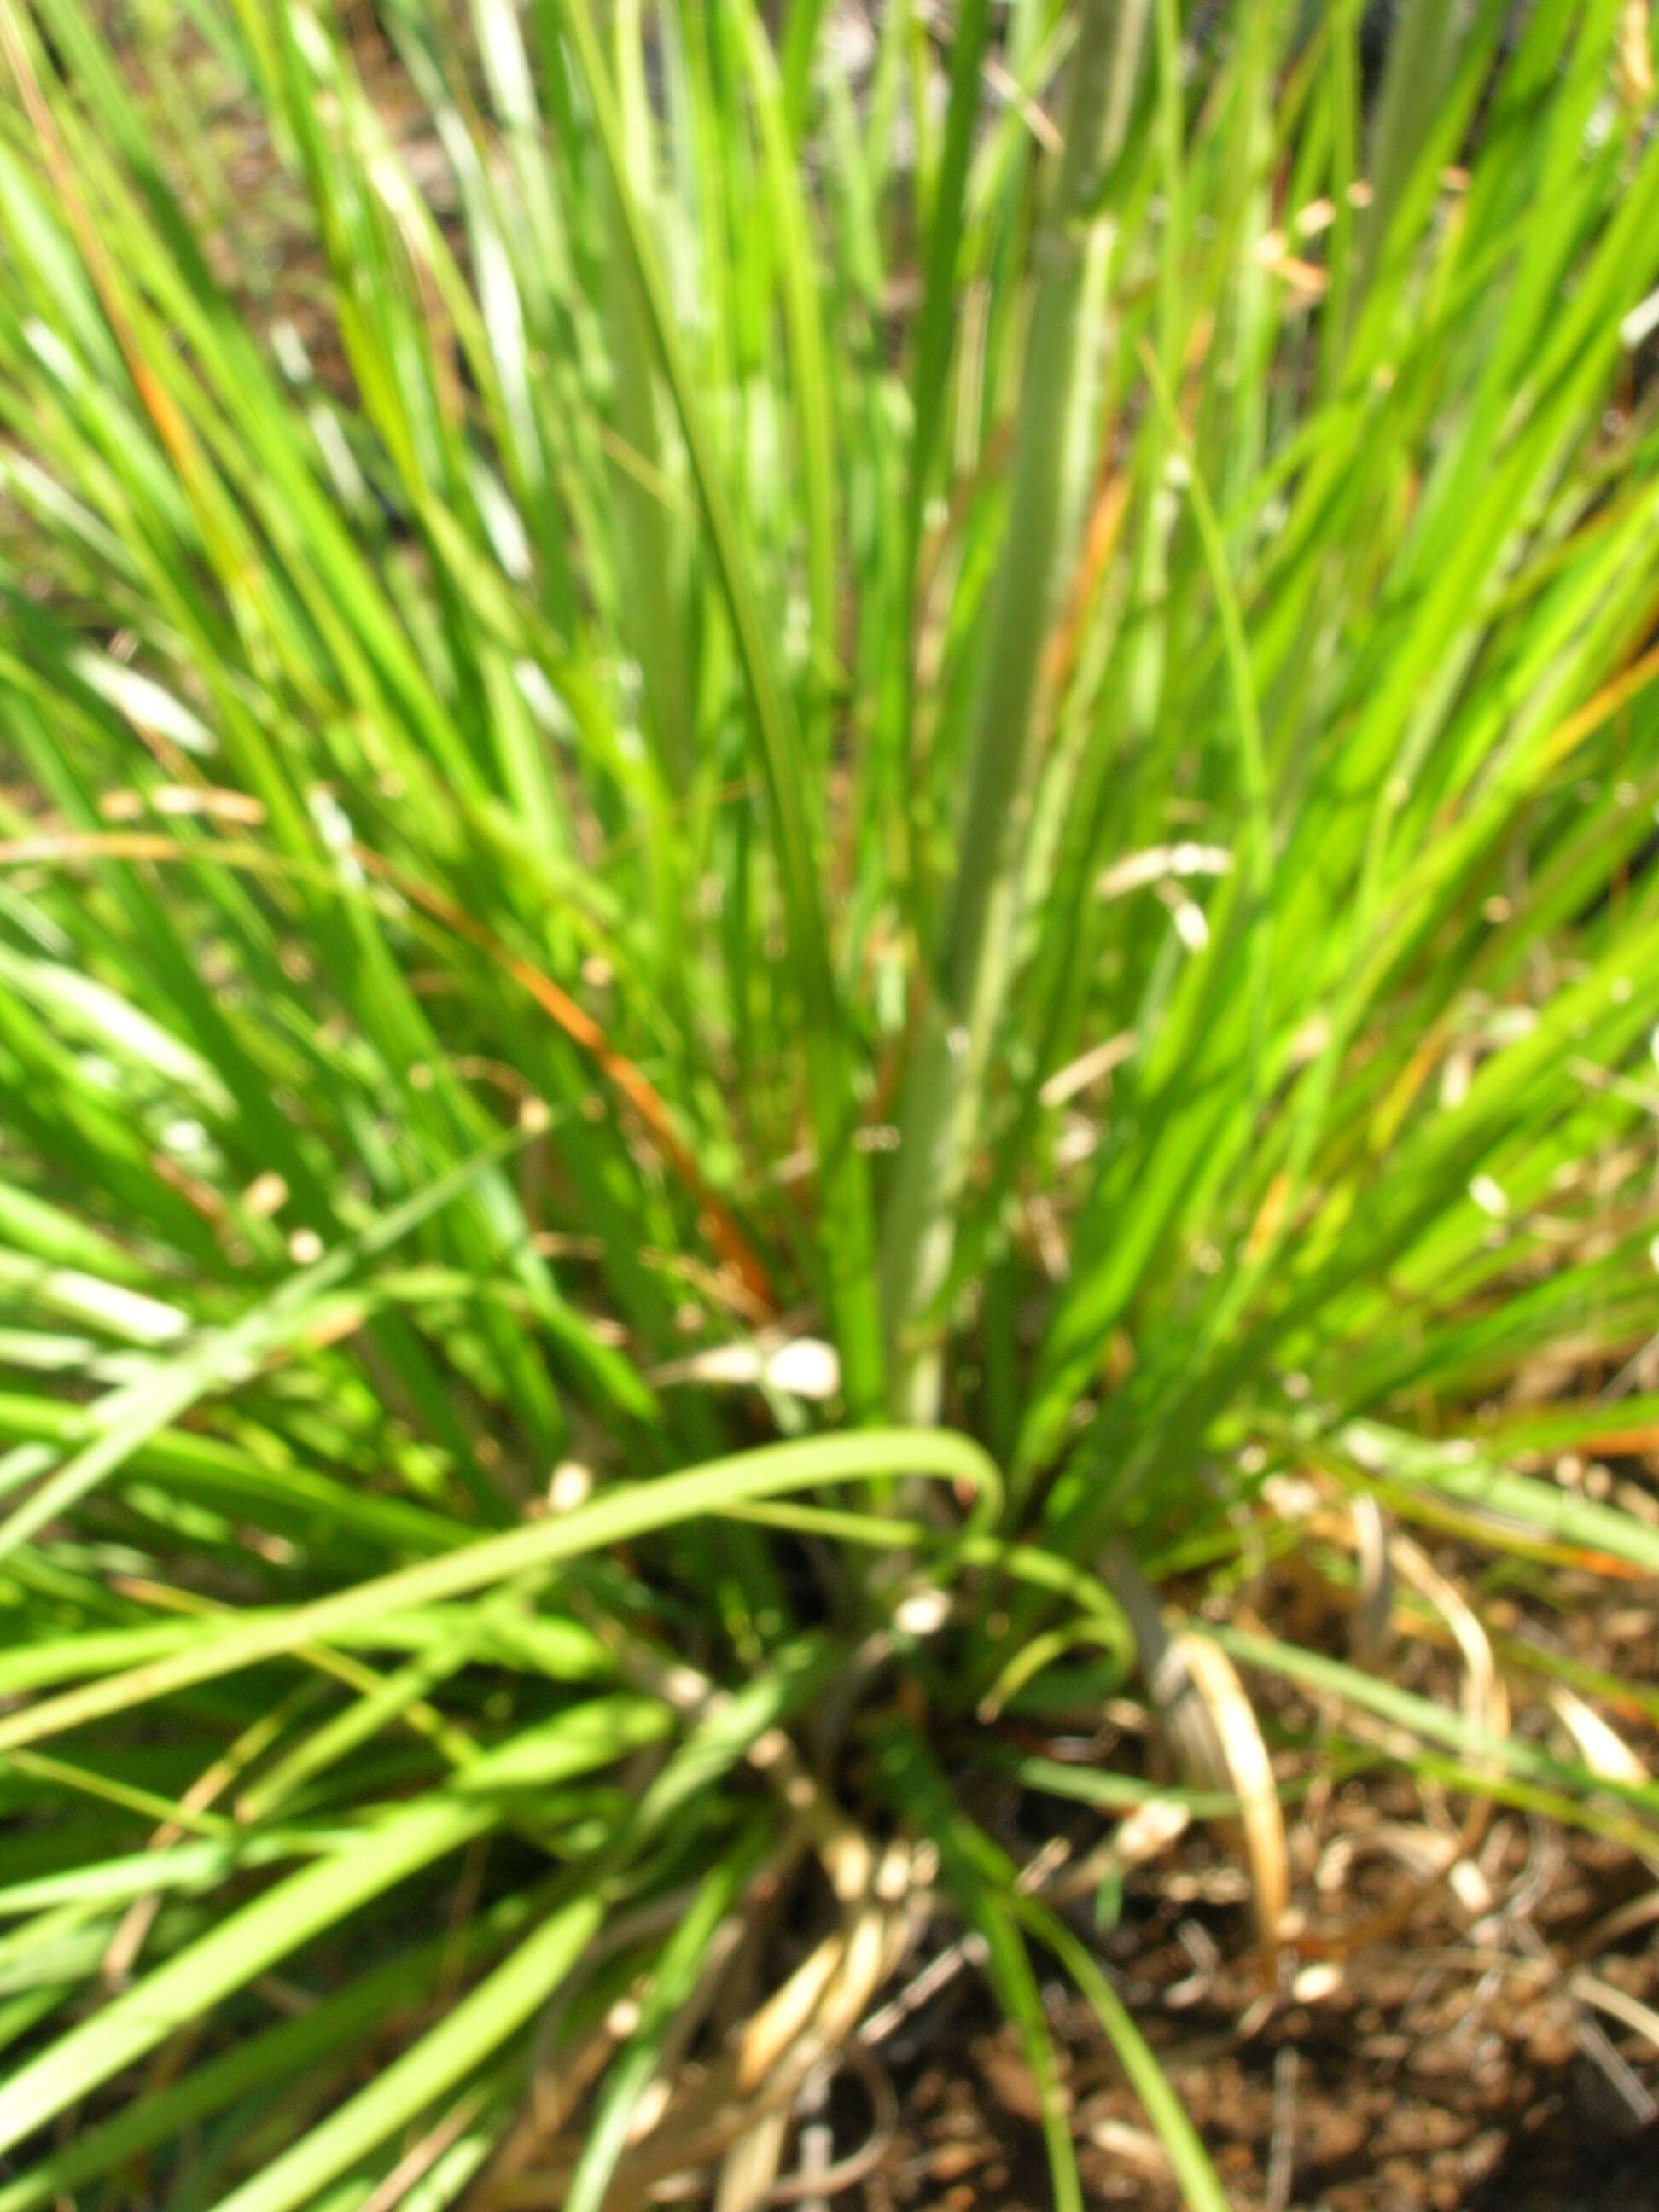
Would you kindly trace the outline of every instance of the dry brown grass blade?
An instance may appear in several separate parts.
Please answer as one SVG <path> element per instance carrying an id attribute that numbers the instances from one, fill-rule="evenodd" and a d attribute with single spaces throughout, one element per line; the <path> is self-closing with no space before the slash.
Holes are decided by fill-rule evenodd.
<path id="1" fill-rule="evenodd" d="M 1553 767 L 1557 766 L 1659 674 L 1659 647 L 1640 655 L 1553 733 L 1547 744 L 1547 757 Z"/>
<path id="2" fill-rule="evenodd" d="M 899 2118 L 898 2095 L 885 2069 L 864 2040 L 863 2028 L 859 2037 L 843 2045 L 838 2062 L 861 2081 L 870 2103 L 871 2129 L 862 2143 L 837 2160 L 830 2158 L 833 2134 L 820 2118 L 799 2130 L 798 2170 L 786 2178 L 774 2182 L 767 2196 L 770 2204 L 799 2204 L 802 2212 L 829 2212 L 830 2202 L 859 2185 L 879 2166 L 896 2131 Z M 830 2060 L 811 2074 L 794 2105 L 794 2117 L 804 2121 L 823 2114 L 837 2061 Z"/>
<path id="3" fill-rule="evenodd" d="M 1619 23 L 1615 79 L 1620 99 L 1634 113 L 1644 114 L 1654 99 L 1655 83 L 1648 0 L 1624 0 Z"/>
<path id="4" fill-rule="evenodd" d="M 616 2055 L 619 2039 L 609 2021 L 576 2045 L 541 2055 L 532 2071 L 530 2092 L 524 2109 L 466 2200 L 471 2212 L 489 2212 L 515 2201 L 512 2192 L 539 2166 L 575 2108 Z"/>
<path id="5" fill-rule="evenodd" d="M 359 2208 L 359 2212 L 394 2212 L 477 2116 L 486 2101 L 483 2092 L 475 2088 L 463 2095 L 438 2122 L 411 2144 Z"/>
<path id="6" fill-rule="evenodd" d="M 707 2164 L 762 2113 L 793 2100 L 810 2071 L 850 2037 L 879 1987 L 896 1965 L 908 1941 L 908 1920 L 902 1898 L 880 1898 L 880 1882 L 839 1934 L 827 1940 L 769 2004 L 754 2016 L 734 2049 L 729 2047 L 704 2079 L 678 2089 L 653 2136 L 623 2160 L 606 2212 L 624 2212 L 641 2203 L 653 2183 L 669 2172 Z"/>
<path id="7" fill-rule="evenodd" d="M 843 1926 L 827 1936 L 708 2065 L 677 2067 L 664 2095 L 647 2100 L 653 2124 L 623 2156 L 605 2200 L 606 2212 L 635 2212 L 666 2177 L 712 2166 L 771 2113 L 788 2106 L 812 2069 L 834 2054 L 853 2035 L 878 1990 L 896 1966 L 909 1942 L 912 1860 L 908 1846 L 895 1844 L 878 1863 L 850 1831 L 829 1868 L 839 1893 L 863 1865 L 860 1892 L 848 1905 Z M 485 2199 L 491 2209 L 561 2204 L 575 2161 L 574 2149 L 532 2171 L 501 2178 Z"/>
<path id="8" fill-rule="evenodd" d="M 1510 1700 L 1486 1626 L 1455 1583 L 1439 1571 L 1417 1541 L 1395 1528 L 1389 1514 L 1376 1499 L 1364 1493 L 1348 1501 L 1348 1516 L 1360 1568 L 1360 1606 L 1353 1633 L 1356 1664 L 1378 1664 L 1394 1634 L 1393 1607 L 1398 1586 L 1409 1585 L 1441 1618 L 1464 1664 L 1459 1707 L 1471 1729 L 1500 1743 L 1510 1733 Z M 1465 1850 L 1472 1849 L 1490 1815 L 1490 1803 L 1484 1800 L 1465 1840 Z"/>
<path id="9" fill-rule="evenodd" d="M 1500 1742 L 1509 1735 L 1510 1722 L 1510 1701 L 1486 1629 L 1460 1589 L 1433 1565 L 1413 1540 L 1397 1534 L 1389 1540 L 1390 1556 L 1396 1572 L 1437 1611 L 1447 1624 L 1464 1662 L 1465 1673 L 1461 1704 L 1470 1727 Z"/>
<path id="10" fill-rule="evenodd" d="M 1566 1686 L 1555 1683 L 1548 1689 L 1548 1700 L 1587 1765 L 1603 1778 L 1644 1786 L 1651 1778 L 1645 1765 L 1607 1723 Z"/>
<path id="11" fill-rule="evenodd" d="M 1412 1540 L 1395 1534 L 1389 1541 L 1390 1558 L 1401 1580 L 1410 1584 L 1444 1620 L 1462 1657 L 1465 1673 L 1461 1698 L 1462 1711 L 1471 1728 L 1495 1742 L 1502 1742 L 1510 1735 L 1510 1704 L 1485 1628 L 1462 1594 L 1431 1562 Z M 1493 1808 L 1491 1798 L 1477 1797 L 1462 1829 L 1462 1856 L 1468 1857 L 1477 1849 L 1489 1825 Z"/>
<path id="12" fill-rule="evenodd" d="M 1605 1720 L 1565 1685 L 1552 1684 L 1547 1692 L 1548 1701 L 1581 1758 L 1594 1773 L 1609 1780 L 1638 1787 L 1649 1784 L 1652 1778 L 1646 1765 Z M 1650 1870 L 1659 1875 L 1659 1850 L 1644 1856 Z"/>
<path id="13" fill-rule="evenodd" d="M 537 2032 L 522 2111 L 473 2184 L 466 2201 L 472 2212 L 482 2212 L 503 2201 L 507 2184 L 544 2162 L 577 2109 L 622 2045 L 637 2015 L 628 1999 L 612 2005 L 600 2021 L 577 2041 L 561 2040 L 573 2003 L 586 1984 L 586 1977 L 604 1958 L 637 1941 L 662 1936 L 675 1924 L 687 1900 L 683 1897 L 660 1899 L 622 1916 L 594 1946 L 545 2012 Z M 710 1980 L 723 1972 L 732 1956 L 731 1946 L 716 1937 Z M 700 2020 L 706 1995 L 700 1988 L 687 2014 Z"/>
<path id="14" fill-rule="evenodd" d="M 1087 616 L 1116 546 L 1128 507 L 1133 483 L 1128 474 L 1108 468 L 1094 498 L 1075 570 L 1068 586 L 1065 604 L 1048 640 L 1043 655 L 1043 686 L 1049 701 L 1060 698 L 1074 672 Z M 1103 450 L 1111 452 L 1109 434 L 1103 441 Z"/>
<path id="15" fill-rule="evenodd" d="M 1350 1632 L 1355 1664 L 1378 1665 L 1394 1633 L 1394 1600 L 1398 1585 L 1407 1585 L 1437 1614 L 1464 1665 L 1459 1708 L 1472 1729 L 1498 1743 L 1510 1733 L 1510 1701 L 1486 1627 L 1458 1587 L 1438 1570 L 1416 1541 L 1395 1530 L 1377 1500 L 1364 1495 L 1348 1501 L 1346 1511 L 1326 1510 L 1310 1485 L 1280 1485 L 1267 1494 L 1275 1511 L 1339 1542 L 1352 1542 L 1359 1558 L 1360 1587 Z M 1453 1867 L 1476 1850 L 1492 1817 L 1492 1800 L 1478 1796 L 1455 1837 L 1441 1836 L 1401 1900 L 1334 1936 L 1299 1935 L 1297 1947 L 1313 1957 L 1348 1957 L 1392 1938 L 1408 1924 L 1425 1900 L 1443 1885 Z"/>
<path id="16" fill-rule="evenodd" d="M 198 1777 L 178 1801 L 183 1815 L 205 1812 L 278 1735 L 289 1719 L 287 1708 L 280 1706 L 257 1719 L 228 1750 Z M 106 1949 L 100 1969 L 100 1978 L 108 1988 L 125 1983 L 165 1899 L 159 1888 L 135 1898 L 123 1915 Z M 152 1833 L 145 1848 L 153 1852 L 170 1848 L 189 1832 L 185 1820 L 162 1822 Z"/>
<path id="17" fill-rule="evenodd" d="M 1261 1939 L 1266 1947 L 1274 1944 L 1290 1902 L 1290 1872 L 1286 1838 L 1271 1761 L 1252 1703 L 1230 1658 L 1200 1633 L 1186 1632 L 1176 1644 L 1206 1717 L 1210 1742 L 1219 1749 L 1219 1761 L 1207 1778 L 1194 1775 L 1195 1784 L 1233 1790 L 1241 1802 L 1238 1832 L 1252 1880 L 1254 1908 Z"/>
<path id="18" fill-rule="evenodd" d="M 1376 1500 L 1363 1496 L 1353 1502 L 1352 1515 L 1359 1565 L 1358 1601 L 1350 1627 L 1351 1652 L 1356 1665 L 1368 1668 L 1380 1665 L 1391 1639 L 1395 1593 L 1388 1521 Z"/>
<path id="19" fill-rule="evenodd" d="M 1578 2000 L 1633 2031 L 1645 2039 L 1653 2055 L 1659 2057 L 1659 2013 L 1628 1992 L 1582 1971 L 1570 1975 L 1568 1987 Z"/>
<path id="20" fill-rule="evenodd" d="M 778 2176 L 789 2127 L 789 2112 L 781 2106 L 761 2116 L 729 2148 L 723 2158 L 714 2197 L 714 2212 L 757 2212 L 768 2203 Z"/>
<path id="21" fill-rule="evenodd" d="M 662 2069 L 641 2104 L 638 2135 L 621 2159 L 605 2200 L 606 2212 L 632 2212 L 667 2176 L 713 2166 L 752 2134 L 754 2165 L 733 2167 L 732 2188 L 746 2187 L 763 2160 L 763 2122 L 791 2103 L 810 2073 L 847 2044 L 910 1944 L 915 1893 L 925 1881 L 927 1862 L 897 1842 L 878 1857 L 866 1838 L 821 1792 L 786 1732 L 775 1727 L 756 1740 L 746 1756 L 794 1817 L 797 1837 L 811 1841 L 841 1909 L 841 1923 L 705 2066 L 687 2063 L 683 2038 L 665 2050 Z M 498 2159 L 475 2204 L 491 2212 L 562 2203 L 576 2160 L 575 2148 L 550 2143 L 544 2123 L 550 2101 L 544 2098 L 541 2114 L 527 2114 L 510 2159 Z M 731 1696 L 692 1666 L 660 1654 L 641 1640 L 608 1636 L 623 1674 L 694 1720 L 705 1720 L 729 1704 Z M 559 2127 L 567 2126 L 579 2100 L 555 2088 Z M 526 2162 L 534 2131 L 534 2166 Z"/>
<path id="22" fill-rule="evenodd" d="M 1215 1644 L 1193 1630 L 1172 1636 L 1165 1626 L 1156 1594 L 1127 1551 L 1115 1545 L 1109 1548 L 1103 1574 L 1130 1619 L 1139 1648 L 1141 1668 L 1171 1756 L 1188 1787 L 1236 1795 L 1242 1808 L 1238 1822 L 1217 1824 L 1242 1852 L 1250 1875 L 1256 1927 L 1264 1947 L 1276 1943 L 1291 1896 L 1288 1849 L 1272 1765 L 1252 1704 L 1231 1662 Z"/>
<path id="23" fill-rule="evenodd" d="M 1472 1728 L 1502 1741 L 1510 1727 L 1510 1699 L 1486 1628 L 1458 1587 L 1436 1567 L 1419 1545 L 1395 1528 L 1389 1516 L 1375 1498 L 1364 1494 L 1349 1501 L 1346 1516 L 1318 1509 L 1310 1489 L 1281 1484 L 1268 1498 L 1279 1515 L 1336 1540 L 1352 1541 L 1360 1566 L 1358 1597 L 1350 1624 L 1351 1649 L 1356 1665 L 1378 1665 L 1394 1633 L 1393 1610 L 1397 1583 L 1409 1584 L 1440 1616 L 1465 1665 L 1460 1708 Z"/>

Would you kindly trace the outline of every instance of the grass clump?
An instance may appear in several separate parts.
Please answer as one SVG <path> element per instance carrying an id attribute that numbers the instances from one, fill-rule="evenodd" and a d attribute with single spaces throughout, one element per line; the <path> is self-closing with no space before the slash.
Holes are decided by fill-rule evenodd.
<path id="1" fill-rule="evenodd" d="M 1647 11 L 1615 0 L 1406 6 L 1378 80 L 1358 5 L 1048 0 L 885 9 L 866 52 L 823 5 L 514 0 L 198 0 L 187 10 L 0 0 L 0 2204 L 374 2208 L 556 2200 L 592 2212 L 727 2154 L 867 2007 L 923 1909 L 973 1918 L 1042 2090 L 1057 2203 L 1079 2200 L 1031 1948 L 1075 1976 L 1141 2087 L 1194 2205 L 1220 2191 L 1093 1955 L 985 1832 L 1014 1753 L 998 1716 L 1093 1710 L 1163 1634 L 1145 1573 L 1235 1574 L 1261 1547 L 1261 1498 L 1287 1473 L 1538 1562 L 1659 1563 L 1650 1523 L 1540 1475 L 1538 1449 L 1652 1423 L 1659 676 L 1659 156 Z M 1259 1635 L 1235 1650 L 1419 1735 L 1453 1780 L 1640 1835 L 1656 1792 Z M 744 2040 L 708 2029 L 735 1960 L 762 1992 Z"/>

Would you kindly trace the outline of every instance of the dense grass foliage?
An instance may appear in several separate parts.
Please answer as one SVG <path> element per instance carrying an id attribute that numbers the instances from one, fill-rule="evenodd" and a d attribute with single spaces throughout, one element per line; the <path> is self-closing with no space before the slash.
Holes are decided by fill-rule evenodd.
<path id="1" fill-rule="evenodd" d="M 659 2174 L 714 2160 L 860 2016 L 924 1909 L 971 1917 L 1046 2094 L 1052 2076 L 1035 1957 L 1075 1974 L 1139 2081 L 1195 2205 L 1221 2197 L 1092 1956 L 985 1835 L 1014 1751 L 994 1717 L 1091 1712 L 1149 1635 L 1140 1571 L 1231 1573 L 1267 1540 L 1255 1502 L 1274 1474 L 1316 1479 L 1517 1554 L 1547 1609 L 1553 1559 L 1659 1565 L 1648 1522 L 1553 1481 L 1539 1451 L 1659 1419 L 1641 1355 L 1656 1326 L 1659 732 L 1659 155 L 1647 10 L 1622 0 L 1406 0 L 1379 77 L 1354 1 L 1241 0 L 1186 25 L 1176 0 L 891 0 L 868 51 L 823 2 L 193 0 L 189 8 L 0 1 L 0 2212 L 60 2203 L 363 2212 L 456 2201 L 632 2204 Z M 1633 1832 L 1659 1799 L 1319 1655 L 1255 1638 L 1233 1649 L 1435 1743 L 1443 1776 Z M 799 2006 L 721 2044 L 733 1963 Z M 1056 2203 L 1079 2201 L 1063 2114 L 1048 2097 Z"/>

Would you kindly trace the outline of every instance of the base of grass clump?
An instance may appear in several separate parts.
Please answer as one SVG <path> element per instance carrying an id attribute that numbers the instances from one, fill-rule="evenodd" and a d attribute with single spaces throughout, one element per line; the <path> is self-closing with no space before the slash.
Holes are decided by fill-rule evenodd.
<path id="1" fill-rule="evenodd" d="M 1237 1564 L 1182 1590 L 1197 1612 L 1325 1659 L 1329 1689 L 1254 1668 L 1255 1718 L 1218 1703 L 1212 1724 L 1258 1729 L 1270 1753 L 1291 1899 L 1264 1941 L 1261 1896 L 1235 1824 L 1237 1800 L 1186 1786 L 1160 1709 L 1131 1690 L 1079 1700 L 1062 1676 L 996 1716 L 957 1774 L 987 1860 L 1002 1853 L 1018 1891 L 1042 1901 L 1112 1978 L 1237 2208 L 1314 2202 L 1340 2212 L 1571 2204 L 1592 2212 L 1638 2212 L 1656 2195 L 1651 2059 L 1641 2021 L 1659 2017 L 1650 1878 L 1607 1817 L 1564 1830 L 1513 1778 L 1482 1783 L 1340 1692 L 1353 1643 L 1452 1732 L 1459 1712 L 1500 1696 L 1495 1644 L 1528 1654 L 1504 1670 L 1521 1737 L 1565 1752 L 1588 1723 L 1565 1680 L 1646 1678 L 1659 1623 L 1652 1581 L 1608 1585 L 1593 1557 L 1560 1568 L 1549 1605 L 1480 1594 L 1492 1555 L 1443 1546 L 1437 1570 L 1401 1535 L 1395 1601 L 1352 1588 L 1353 1531 L 1339 1500 L 1281 1480 L 1267 1515 L 1238 1534 Z M 1182 2201 L 1176 2163 L 1152 2130 L 1121 2049 L 1054 1955 L 1036 1954 L 1052 2078 L 998 2002 L 988 1940 L 939 1884 L 940 1851 L 914 1836 L 878 1853 L 836 1826 L 823 1863 L 770 1869 L 751 1893 L 675 2052 L 666 2112 L 643 2132 L 625 2170 L 637 2201 L 751 2204 L 811 2201 L 1040 2209 L 1051 2201 L 1043 2120 L 1066 2126 L 1087 2199 L 1156 2209 Z M 509 2146 L 477 2184 L 477 2204 L 562 2203 L 592 2122 L 575 2086 L 623 2022 L 597 2027 L 590 2064 L 549 2051 Z M 841 1802 L 868 1801 L 872 1760 L 929 1721 L 912 1673 L 872 1693 L 846 1753 Z M 823 1802 L 792 1752 L 769 1745 L 763 1771 L 808 1816 Z M 1313 1548 L 1283 1552 L 1284 1513 Z M 850 1918 L 824 1867 L 861 1899 Z M 732 2093 L 747 2060 L 755 2086 L 748 2104 Z M 1623 1478 L 1638 1489 L 1653 1480 L 1638 1461 Z M 859 1931 L 869 1937 L 860 1975 L 851 1968 Z"/>

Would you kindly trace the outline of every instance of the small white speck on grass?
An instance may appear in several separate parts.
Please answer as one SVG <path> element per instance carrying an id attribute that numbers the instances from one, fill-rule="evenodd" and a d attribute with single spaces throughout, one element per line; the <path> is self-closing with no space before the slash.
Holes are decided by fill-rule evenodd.
<path id="1" fill-rule="evenodd" d="M 1490 1887 L 1478 1866 L 1468 1857 L 1461 1857 L 1450 1867 L 1446 1878 L 1454 1895 L 1468 1912 L 1478 1917 L 1491 1911 L 1492 1901 Z"/>
<path id="2" fill-rule="evenodd" d="M 1343 1432 L 1342 1441 L 1345 1447 L 1358 1465 L 1371 1473 L 1381 1472 L 1387 1464 L 1387 1453 L 1381 1438 L 1356 1423 Z"/>
<path id="3" fill-rule="evenodd" d="M 1186 949 L 1194 954 L 1206 951 L 1210 942 L 1210 933 L 1206 919 L 1202 909 L 1191 902 L 1183 900 L 1174 908 L 1172 917 L 1176 933 Z"/>
<path id="4" fill-rule="evenodd" d="M 1292 1522 L 1308 1519 L 1319 1511 L 1322 1501 L 1316 1486 L 1304 1478 L 1277 1474 L 1267 1478 L 1261 1487 L 1264 1500 L 1281 1520 Z"/>
<path id="5" fill-rule="evenodd" d="M 295 1231 L 288 1240 L 288 1250 L 290 1260 L 296 1267 L 308 1267 L 314 1264 L 322 1258 L 325 1248 L 321 1238 L 316 1231 L 307 1227 L 302 1227 Z"/>
<path id="6" fill-rule="evenodd" d="M 247 1212 L 258 1218 L 268 1218 L 278 1212 L 288 1201 L 289 1192 L 285 1178 L 274 1170 L 266 1170 L 254 1178 L 243 1194 L 243 1205 Z"/>
<path id="7" fill-rule="evenodd" d="M 922 1638 L 936 1633 L 949 1617 L 951 1604 L 946 1593 L 936 1589 L 916 1591 L 904 1599 L 896 1609 L 893 1618 L 895 1628 L 906 1636 Z"/>
<path id="8" fill-rule="evenodd" d="M 1102 1133 L 1096 1125 L 1081 1116 L 1070 1117 L 1056 1139 L 1054 1151 L 1054 1163 L 1057 1172 L 1066 1173 L 1092 1156 L 1099 1146 Z"/>
<path id="9" fill-rule="evenodd" d="M 1090 2142 L 1109 2154 L 1115 2161 L 1130 2172 L 1151 2178 L 1167 2176 L 1170 2171 L 1169 2154 L 1158 2139 L 1146 2130 L 1114 2118 L 1103 2118 L 1090 2123 L 1087 2131 Z"/>
<path id="10" fill-rule="evenodd" d="M 316 785 L 308 794 L 307 807 L 327 848 L 337 859 L 342 881 L 353 887 L 362 886 L 366 878 L 354 850 L 355 835 L 351 821 L 334 793 L 325 785 Z"/>
<path id="11" fill-rule="evenodd" d="M 1439 1090 L 1440 1104 L 1443 1110 L 1454 1111 L 1464 1103 L 1472 1084 L 1475 1063 L 1473 1053 L 1465 1048 L 1455 1051 L 1449 1056 L 1443 1068 Z"/>
<path id="12" fill-rule="evenodd" d="M 1151 1799 L 1127 1814 L 1115 1832 L 1114 1854 L 1120 1866 L 1127 1871 L 1156 1857 L 1181 1837 L 1190 1823 L 1190 1814 L 1186 1807 L 1167 1799 Z"/>
<path id="13" fill-rule="evenodd" d="M 1659 326 L 1659 289 L 1656 289 L 1627 313 L 1620 325 L 1620 343 L 1626 351 L 1635 351 Z"/>
<path id="14" fill-rule="evenodd" d="M 575 723 L 544 669 L 537 663 L 526 658 L 514 662 L 514 672 L 522 698 L 539 724 L 551 734 L 563 738 L 574 735 Z"/>
<path id="15" fill-rule="evenodd" d="M 1222 876 L 1231 872 L 1235 862 L 1229 848 L 1189 842 L 1149 848 L 1126 855 L 1109 866 L 1097 880 L 1097 894 L 1104 900 L 1115 899 L 1137 889 L 1170 880 L 1198 876 Z"/>
<path id="16" fill-rule="evenodd" d="M 648 1379 L 655 1384 L 676 1382 L 739 1388 L 763 1385 L 805 1401 L 820 1401 L 834 1396 L 842 1383 L 839 1358 L 834 1346 L 819 1339 L 804 1337 L 782 1341 L 769 1339 L 713 1346 L 653 1370 Z"/>
<path id="17" fill-rule="evenodd" d="M 1476 1206 L 1495 1221 L 1505 1219 L 1510 1212 L 1510 1203 L 1507 1194 L 1493 1177 L 1483 1172 L 1472 1178 L 1468 1186 L 1468 1194 Z"/>
<path id="18" fill-rule="evenodd" d="M 211 755 L 218 749 L 211 731 L 181 702 L 157 683 L 104 655 L 85 649 L 70 656 L 76 674 L 142 732 L 152 732 L 167 738 L 186 751 L 198 756 Z"/>
<path id="19" fill-rule="evenodd" d="M 80 371 L 73 356 L 53 331 L 39 319 L 30 318 L 23 324 L 23 335 L 29 348 L 59 383 L 72 388 L 78 387 L 81 381 Z"/>
<path id="20" fill-rule="evenodd" d="M 1333 1961 L 1317 1961 L 1305 1967 L 1296 1975 L 1292 1986 L 1292 1997 L 1298 2003 L 1316 2003 L 1333 1995 L 1341 1985 L 1343 1978 L 1340 1967 Z"/>
<path id="21" fill-rule="evenodd" d="M 833 1396 L 840 1388 L 841 1374 L 838 1356 L 834 1347 L 823 1340 L 802 1337 L 782 1346 L 766 1358 L 765 1377 L 775 1389 L 805 1398 L 821 1401 Z"/>
<path id="22" fill-rule="evenodd" d="M 532 575 L 533 567 L 528 536 L 520 515 L 498 478 L 489 470 L 476 465 L 471 472 L 473 491 L 484 526 L 501 567 L 514 581 L 524 582 Z"/>
<path id="23" fill-rule="evenodd" d="M 326 405 L 313 404 L 306 410 L 306 416 L 338 501 L 349 512 L 362 508 L 368 497 L 367 484 L 335 410 Z"/>
<path id="24" fill-rule="evenodd" d="M 293 383 L 301 384 L 311 380 L 313 374 L 313 363 L 298 328 L 287 316 L 282 316 L 273 320 L 267 332 L 273 356 L 283 374 Z"/>
<path id="25" fill-rule="evenodd" d="M 1061 1106 L 1132 1056 L 1139 1042 L 1134 1031 L 1122 1031 L 1097 1045 L 1046 1079 L 1039 1094 L 1042 1106 L 1051 1109 Z"/>
<path id="26" fill-rule="evenodd" d="M 555 1515 L 573 1511 L 585 1502 L 592 1491 L 594 1480 L 592 1469 L 581 1462 L 568 1459 L 555 1468 L 548 1487 L 548 1504 Z"/>

